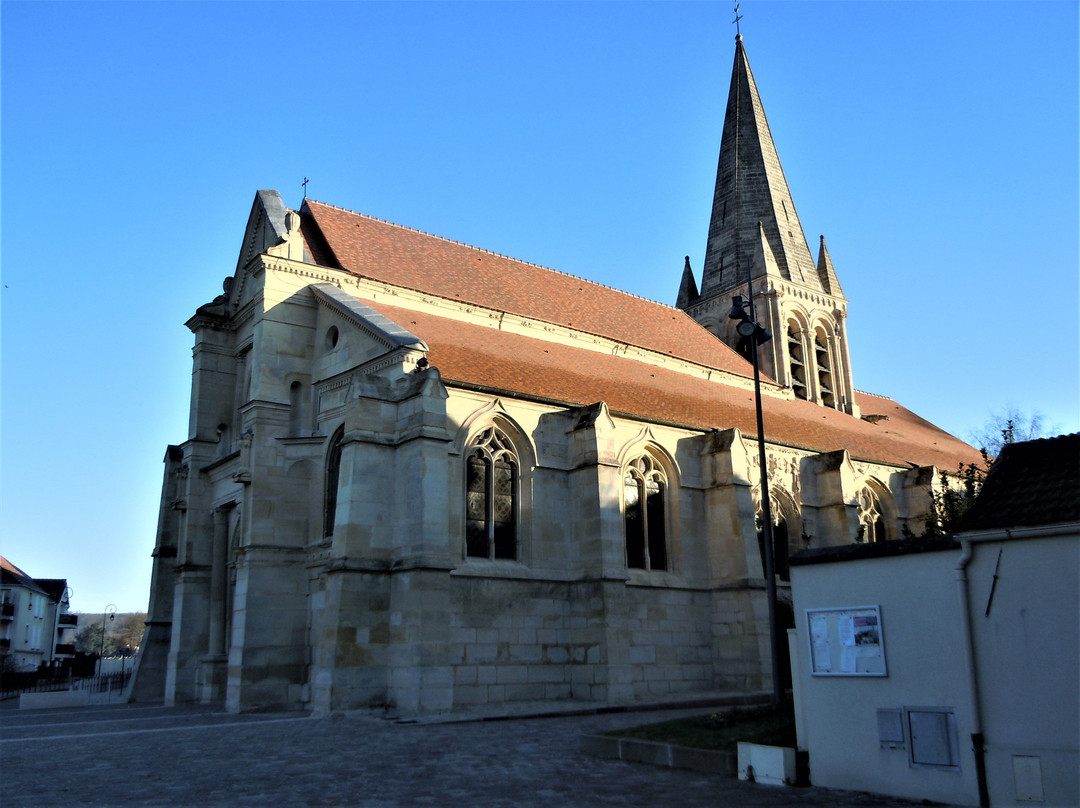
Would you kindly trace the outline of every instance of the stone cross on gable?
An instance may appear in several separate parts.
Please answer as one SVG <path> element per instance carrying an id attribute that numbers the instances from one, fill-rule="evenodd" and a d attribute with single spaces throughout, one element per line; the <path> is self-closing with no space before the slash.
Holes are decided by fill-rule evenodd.
<path id="1" fill-rule="evenodd" d="M 306 199 L 306 191 L 307 185 L 309 181 L 307 177 L 305 177 L 302 183 L 303 191 L 303 198 Z"/>

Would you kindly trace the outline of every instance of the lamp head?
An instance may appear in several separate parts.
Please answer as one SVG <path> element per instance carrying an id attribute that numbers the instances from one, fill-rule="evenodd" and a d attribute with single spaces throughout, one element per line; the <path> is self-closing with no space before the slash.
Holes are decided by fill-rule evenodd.
<path id="1" fill-rule="evenodd" d="M 736 295 L 732 297 L 733 303 L 732 309 L 729 313 L 729 318 L 733 320 L 748 320 L 749 316 L 744 308 L 744 298 L 740 295 Z"/>
<path id="2" fill-rule="evenodd" d="M 736 327 L 736 331 L 741 337 L 748 338 L 754 335 L 756 330 L 758 327 L 754 322 L 748 319 L 742 319 Z"/>

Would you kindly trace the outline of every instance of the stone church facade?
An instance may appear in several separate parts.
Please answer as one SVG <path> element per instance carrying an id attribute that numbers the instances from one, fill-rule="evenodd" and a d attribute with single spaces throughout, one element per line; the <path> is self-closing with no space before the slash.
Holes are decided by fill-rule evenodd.
<path id="1" fill-rule="evenodd" d="M 677 308 L 309 199 L 291 211 L 274 190 L 256 193 L 236 270 L 187 323 L 195 335 L 189 436 L 167 453 L 147 629 L 133 699 L 222 703 L 231 711 L 282 708 L 334 711 L 382 706 L 403 715 L 540 700 L 629 701 L 716 690 L 767 691 L 771 674 L 752 369 L 725 314 L 751 271 L 761 320 L 775 336 L 762 349 L 764 420 L 780 601 L 790 603 L 785 558 L 802 549 L 860 541 L 888 541 L 920 527 L 936 472 L 978 459 L 974 450 L 890 400 L 854 390 L 844 323 L 847 306 L 823 241 L 817 263 L 810 256 L 739 38 L 700 294 L 687 260 Z"/>

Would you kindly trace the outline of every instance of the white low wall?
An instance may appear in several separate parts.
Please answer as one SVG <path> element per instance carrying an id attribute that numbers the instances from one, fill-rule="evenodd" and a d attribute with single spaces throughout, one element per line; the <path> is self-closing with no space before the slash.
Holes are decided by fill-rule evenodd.
<path id="1" fill-rule="evenodd" d="M 78 690 L 57 691 L 34 693 L 20 693 L 19 709 L 44 709 L 86 706 L 89 702 L 90 693 L 88 689 Z"/>

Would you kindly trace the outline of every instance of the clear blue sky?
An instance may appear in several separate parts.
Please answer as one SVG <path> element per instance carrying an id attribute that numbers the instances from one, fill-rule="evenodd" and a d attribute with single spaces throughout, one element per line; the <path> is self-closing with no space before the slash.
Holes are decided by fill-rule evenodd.
<path id="1" fill-rule="evenodd" d="M 2 486 L 0 551 L 35 577 L 68 577 L 77 611 L 145 609 L 165 448 L 186 440 L 192 336 L 183 324 L 233 271 L 252 197 L 258 188 L 277 188 L 290 206 L 300 204 L 304 176 L 310 197 L 672 303 L 686 253 L 700 276 L 734 42 L 732 3 L 193 3 L 31 3 L 2 3 Z M 742 34 L 810 247 L 824 233 L 851 308 L 848 324 L 856 387 L 889 396 L 964 439 L 1008 406 L 1041 413 L 1062 431 L 1078 430 L 1078 19 L 1076 2 L 742 2 Z"/>

